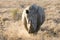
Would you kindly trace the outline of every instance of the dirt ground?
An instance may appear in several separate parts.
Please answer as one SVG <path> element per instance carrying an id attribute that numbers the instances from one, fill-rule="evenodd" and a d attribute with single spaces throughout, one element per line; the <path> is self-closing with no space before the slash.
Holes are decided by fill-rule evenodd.
<path id="1" fill-rule="evenodd" d="M 60 0 L 0 0 L 0 40 L 60 40 Z M 40 29 L 37 34 L 29 34 L 25 29 L 22 24 L 21 20 L 21 16 L 24 9 L 25 8 L 30 5 L 32 4 L 35 4 L 43 8 L 45 13 L 45 20 L 43 24 L 41 25 Z"/>

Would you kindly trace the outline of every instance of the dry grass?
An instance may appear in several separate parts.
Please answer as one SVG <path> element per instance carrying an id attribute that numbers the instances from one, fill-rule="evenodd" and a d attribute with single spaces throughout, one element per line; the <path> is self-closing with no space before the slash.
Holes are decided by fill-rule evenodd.
<path id="1" fill-rule="evenodd" d="M 43 1 L 39 0 L 31 0 L 33 1 L 29 0 L 17 0 L 19 1 L 15 0 L 2 0 L 4 1 L 0 0 L 0 40 L 60 40 L 60 0 L 41 0 Z M 23 26 L 21 20 L 21 16 L 24 8 L 28 6 L 29 5 L 34 4 L 34 3 L 42 7 L 43 9 L 44 7 L 45 15 L 45 21 L 41 27 L 41 28 L 38 32 L 36 36 L 36 34 L 32 35 L 34 34 L 28 34 L 28 33 Z"/>

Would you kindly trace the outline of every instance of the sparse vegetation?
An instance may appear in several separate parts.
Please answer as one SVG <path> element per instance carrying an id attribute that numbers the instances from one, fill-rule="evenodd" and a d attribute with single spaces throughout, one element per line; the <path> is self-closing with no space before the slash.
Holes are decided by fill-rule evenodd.
<path id="1" fill-rule="evenodd" d="M 12 8 L 11 13 L 12 20 L 16 21 L 20 19 L 21 19 L 21 14 L 19 13 L 19 9 L 15 8 L 17 9 L 13 9 Z"/>
<path id="2" fill-rule="evenodd" d="M 11 13 L 12 17 L 13 20 L 19 19 L 16 17 L 18 17 L 17 15 L 18 13 L 18 9 L 13 9 Z"/>
<path id="3" fill-rule="evenodd" d="M 60 0 L 41 0 L 43 1 L 39 0 L 17 0 L 19 1 L 15 0 L 0 0 L 0 40 L 60 40 Z M 37 34 L 38 35 L 28 34 L 27 32 L 23 26 L 21 21 L 21 17 L 23 9 L 31 4 L 36 4 L 46 9 L 44 10 L 45 12 L 45 22 L 44 22 L 42 26 L 41 24 L 41 27 Z M 40 29 L 43 28 L 42 30 Z M 13 23 L 13 21 L 14 21 L 14 22 Z"/>

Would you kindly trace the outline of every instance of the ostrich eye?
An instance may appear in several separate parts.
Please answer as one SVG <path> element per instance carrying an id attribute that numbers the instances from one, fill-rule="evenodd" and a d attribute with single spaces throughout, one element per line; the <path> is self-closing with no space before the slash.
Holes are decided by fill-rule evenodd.
<path id="1" fill-rule="evenodd" d="M 29 14 L 29 10 L 26 10 L 26 13 Z"/>

